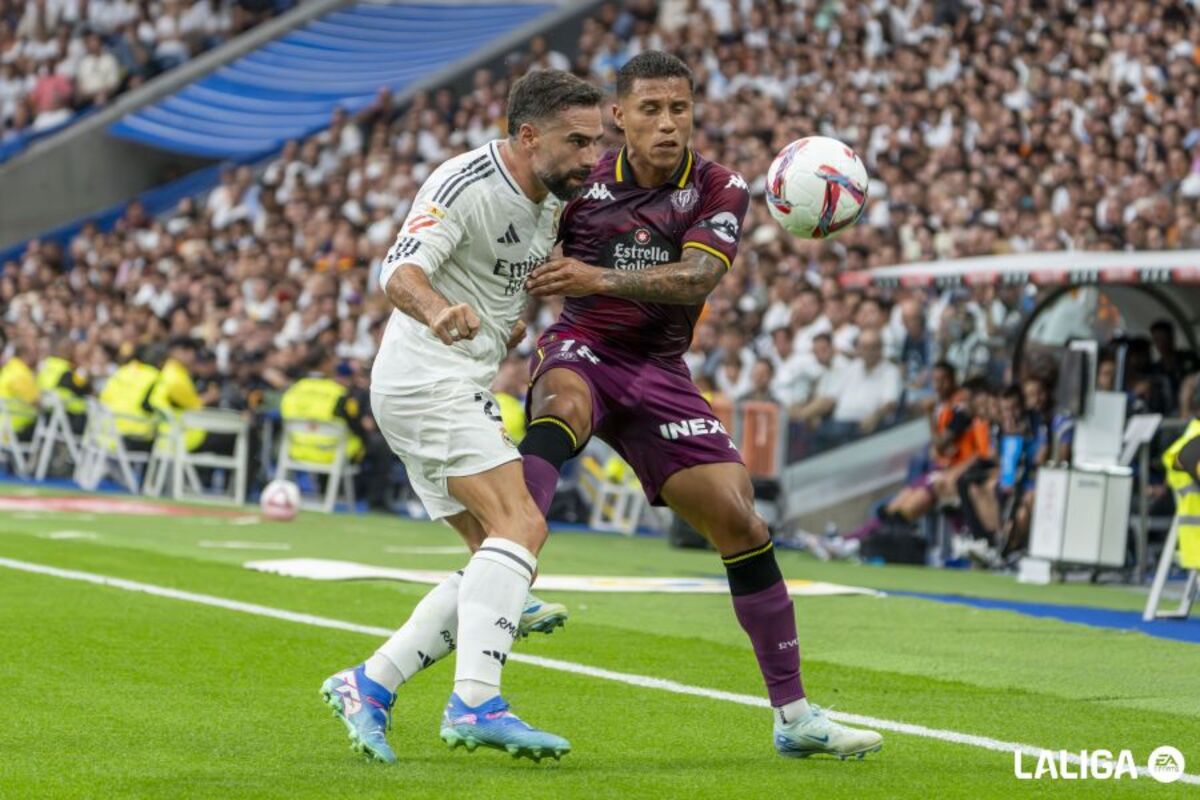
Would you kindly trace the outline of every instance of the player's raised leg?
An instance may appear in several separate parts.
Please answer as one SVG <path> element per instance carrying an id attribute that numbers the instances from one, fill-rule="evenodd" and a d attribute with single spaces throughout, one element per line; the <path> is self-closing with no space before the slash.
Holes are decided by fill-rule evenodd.
<path id="1" fill-rule="evenodd" d="M 398 687 L 412 679 L 416 673 L 431 666 L 454 650 L 458 621 L 458 592 L 463 573 L 460 569 L 431 590 L 419 603 L 403 626 L 378 648 L 364 664 L 367 676 L 394 693 Z M 565 605 L 543 601 L 530 593 L 526 598 L 518 626 L 519 634 L 526 637 L 530 631 L 548 633 L 565 624 L 568 614 Z M 476 552 L 486 537 L 483 526 L 468 510 L 447 517 L 444 521 L 459 533 L 471 553 Z"/>
<path id="2" fill-rule="evenodd" d="M 774 731 L 776 748 L 782 755 L 804 757 L 818 753 L 860 758 L 881 748 L 883 738 L 876 732 L 847 727 L 830 720 L 821 709 L 808 703 L 801 679 L 800 653 L 793 605 L 776 559 L 766 524 L 754 511 L 752 485 L 746 468 L 738 462 L 704 464 L 680 470 L 666 479 L 661 495 L 671 508 L 716 545 L 727 572 L 735 613 L 751 642 L 775 713 Z"/>
<path id="3" fill-rule="evenodd" d="M 362 664 L 337 673 L 325 681 L 320 695 L 346 726 L 356 751 L 386 763 L 395 762 L 395 756 L 385 738 L 391 723 L 391 712 L 398 688 L 409 681 L 419 672 L 435 664 L 455 649 L 458 623 L 458 593 L 464 572 L 459 569 L 437 585 L 420 601 L 404 624 Z M 544 601 L 529 593 L 517 628 L 523 637 L 531 631 L 549 633 L 565 624 L 568 614 L 565 606 Z M 473 554 L 486 538 L 483 527 L 468 510 L 446 517 L 446 522 L 458 532 Z"/>
<path id="4" fill-rule="evenodd" d="M 537 556 L 547 536 L 546 522 L 525 489 L 520 461 L 510 461 L 483 473 L 448 478 L 448 491 L 480 521 L 486 537 L 465 568 L 458 594 L 458 647 L 454 689 L 443 715 L 441 738 L 452 746 L 465 745 L 470 751 L 481 745 L 506 751 L 515 757 L 525 755 L 539 761 L 544 755 L 558 758 L 570 750 L 570 743 L 561 737 L 535 729 L 513 714 L 500 694 L 501 674 L 518 631 L 517 624 L 537 567 Z"/>

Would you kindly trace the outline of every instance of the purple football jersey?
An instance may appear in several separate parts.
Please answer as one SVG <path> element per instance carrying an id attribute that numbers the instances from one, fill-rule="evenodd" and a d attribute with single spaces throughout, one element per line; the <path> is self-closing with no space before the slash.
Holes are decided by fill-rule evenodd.
<path id="1" fill-rule="evenodd" d="M 604 155 L 594 169 L 585 192 L 567 206 L 559 231 L 565 255 L 595 266 L 627 270 L 639 270 L 680 260 L 684 248 L 695 247 L 715 255 L 729 267 L 734 259 L 749 200 L 748 186 L 740 175 L 687 149 L 681 165 L 667 183 L 651 189 L 636 185 L 624 148 Z M 603 295 L 567 299 L 557 327 L 576 331 L 585 337 L 651 357 L 678 357 L 688 349 L 701 306 L 641 302 Z"/>

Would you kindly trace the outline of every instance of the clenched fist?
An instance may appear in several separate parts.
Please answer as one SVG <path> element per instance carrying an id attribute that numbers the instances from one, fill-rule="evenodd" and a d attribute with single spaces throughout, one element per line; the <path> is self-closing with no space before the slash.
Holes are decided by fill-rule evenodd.
<path id="1" fill-rule="evenodd" d="M 467 304 L 459 304 L 445 308 L 437 314 L 430 325 L 431 330 L 443 343 L 450 345 L 457 341 L 473 339 L 480 327 L 480 322 L 474 311 Z"/>

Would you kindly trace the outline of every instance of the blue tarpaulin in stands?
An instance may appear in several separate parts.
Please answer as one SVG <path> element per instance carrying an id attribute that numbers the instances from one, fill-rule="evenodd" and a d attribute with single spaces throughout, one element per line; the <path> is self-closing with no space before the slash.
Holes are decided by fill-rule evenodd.
<path id="1" fill-rule="evenodd" d="M 305 137 L 327 126 L 333 109 L 340 107 L 353 114 L 369 105 L 384 87 L 395 94 L 484 47 L 557 6 L 538 4 L 464 4 L 442 5 L 405 3 L 392 5 L 360 4 L 325 15 L 215 71 L 169 97 L 130 114 L 108 128 L 112 134 L 163 149 L 204 157 L 244 159 L 258 157 L 279 149 L 287 140 Z"/>

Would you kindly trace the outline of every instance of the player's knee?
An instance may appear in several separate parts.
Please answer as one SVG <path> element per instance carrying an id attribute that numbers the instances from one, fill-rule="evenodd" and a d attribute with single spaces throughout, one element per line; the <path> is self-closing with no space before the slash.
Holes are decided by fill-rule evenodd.
<path id="1" fill-rule="evenodd" d="M 731 509 L 731 513 L 727 516 L 723 524 L 721 552 L 741 552 L 761 546 L 769 540 L 769 531 L 766 523 L 751 507 Z"/>
<path id="2" fill-rule="evenodd" d="M 590 398 L 576 391 L 552 392 L 534 411 L 534 417 L 549 416 L 555 417 L 567 423 L 580 445 L 590 434 L 591 412 L 591 403 Z"/>
<path id="3" fill-rule="evenodd" d="M 516 503 L 504 509 L 487 528 L 487 534 L 515 541 L 537 555 L 548 535 L 548 528 L 545 520 L 531 499 L 525 498 L 525 502 Z"/>

